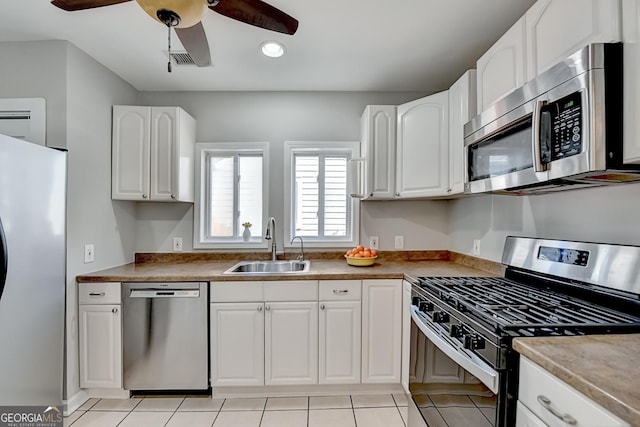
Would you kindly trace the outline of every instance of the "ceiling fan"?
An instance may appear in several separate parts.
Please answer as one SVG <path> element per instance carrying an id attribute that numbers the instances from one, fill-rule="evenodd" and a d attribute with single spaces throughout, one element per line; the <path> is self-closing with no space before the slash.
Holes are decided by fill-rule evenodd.
<path id="1" fill-rule="evenodd" d="M 167 26 L 169 30 L 169 52 L 170 50 L 170 32 L 173 27 L 184 47 L 198 67 L 205 67 L 211 65 L 210 52 L 205 32 L 201 20 L 207 8 L 224 16 L 252 25 L 269 30 L 291 35 L 295 33 L 298 27 L 298 21 L 294 18 L 274 7 L 260 0 L 135 0 L 148 15 Z M 76 11 L 112 5 L 127 2 L 132 0 L 51 0 L 53 5 L 66 11 Z M 171 62 L 169 61 L 168 71 L 171 72 Z"/>

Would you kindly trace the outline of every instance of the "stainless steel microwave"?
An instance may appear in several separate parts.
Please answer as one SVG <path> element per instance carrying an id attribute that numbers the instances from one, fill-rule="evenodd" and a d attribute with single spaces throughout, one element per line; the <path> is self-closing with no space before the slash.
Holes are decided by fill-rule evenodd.
<path id="1" fill-rule="evenodd" d="M 555 191 L 608 184 L 640 181 L 640 165 L 623 165 L 622 112 L 622 44 L 590 44 L 500 100 L 465 125 L 465 193 L 490 192 L 520 194 Z"/>

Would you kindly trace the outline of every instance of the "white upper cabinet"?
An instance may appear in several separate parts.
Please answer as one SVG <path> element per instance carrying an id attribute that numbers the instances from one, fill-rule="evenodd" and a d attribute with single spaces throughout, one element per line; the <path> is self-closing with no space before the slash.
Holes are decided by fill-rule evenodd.
<path id="1" fill-rule="evenodd" d="M 390 105 L 368 105 L 361 116 L 361 152 L 365 162 L 364 167 L 364 198 L 377 199 L 393 199 L 395 190 L 396 129 L 396 106 Z"/>
<path id="2" fill-rule="evenodd" d="M 624 163 L 640 163 L 640 122 L 638 118 L 640 114 L 640 0 L 622 0 L 623 34 L 623 46 L 624 68 L 623 85 L 624 89 L 623 100 L 624 104 L 623 157 Z"/>
<path id="3" fill-rule="evenodd" d="M 599 42 L 617 42 L 621 40 L 620 10 L 620 0 L 539 0 L 525 13 L 527 53 L 526 60 L 527 80 L 531 80 L 544 71 L 589 44 Z"/>
<path id="4" fill-rule="evenodd" d="M 451 195 L 464 193 L 464 125 L 476 115 L 476 70 L 468 70 L 450 87 L 449 92 L 449 182 L 447 190 L 447 194 Z"/>
<path id="5" fill-rule="evenodd" d="M 448 117 L 449 113 L 448 108 L 449 99 L 448 90 L 397 106 L 397 148 L 396 171 L 396 198 L 432 197 L 447 194 L 449 174 L 448 162 L 449 126 Z"/>
<path id="6" fill-rule="evenodd" d="M 525 18 L 521 17 L 484 55 L 479 58 L 476 65 L 477 73 L 477 110 L 480 114 L 490 105 L 522 85 L 526 81 L 525 52 Z"/>
<path id="7" fill-rule="evenodd" d="M 113 106 L 112 158 L 112 200 L 169 201 L 194 202 L 194 163 L 195 119 L 179 107 Z"/>

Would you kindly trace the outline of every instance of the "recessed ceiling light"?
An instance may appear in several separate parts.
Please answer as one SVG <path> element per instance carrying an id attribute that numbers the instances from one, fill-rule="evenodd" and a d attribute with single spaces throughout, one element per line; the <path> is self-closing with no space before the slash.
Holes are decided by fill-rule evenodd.
<path id="1" fill-rule="evenodd" d="M 284 46 L 280 43 L 275 41 L 267 41 L 261 44 L 261 50 L 264 55 L 275 58 L 279 57 L 283 55 L 285 50 Z"/>

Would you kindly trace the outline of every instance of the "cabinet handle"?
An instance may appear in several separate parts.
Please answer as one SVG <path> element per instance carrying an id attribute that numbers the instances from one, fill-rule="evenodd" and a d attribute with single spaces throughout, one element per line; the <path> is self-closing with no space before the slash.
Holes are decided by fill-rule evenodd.
<path id="1" fill-rule="evenodd" d="M 147 194 L 143 194 L 142 196 L 144 199 L 148 198 Z"/>
<path id="2" fill-rule="evenodd" d="M 265 310 L 268 310 L 266 311 L 270 310 L 270 306 L 268 305 L 267 305 L 265 306 Z"/>
<path id="3" fill-rule="evenodd" d="M 346 289 L 341 290 L 337 289 L 334 289 L 333 292 L 335 294 L 347 294 L 349 291 Z"/>
<path id="4" fill-rule="evenodd" d="M 537 400 L 541 405 L 553 415 L 565 423 L 569 425 L 577 425 L 577 420 L 568 414 L 562 414 L 551 406 L 551 400 L 543 395 L 538 395 Z"/>
<path id="5" fill-rule="evenodd" d="M 99 296 L 97 297 L 105 296 L 105 292 L 95 293 L 97 292 L 91 292 L 90 291 L 89 296 Z"/>
<path id="6" fill-rule="evenodd" d="M 173 194 L 171 194 L 171 199 L 174 199 L 175 201 L 176 197 L 174 194 Z"/>
<path id="7" fill-rule="evenodd" d="M 260 312 L 261 312 L 263 307 L 261 305 L 257 307 L 257 311 Z"/>
<path id="8" fill-rule="evenodd" d="M 112 311 L 112 313 L 116 314 L 117 312 L 118 314 L 118 309 L 117 308 L 113 308 Z"/>
<path id="9" fill-rule="evenodd" d="M 323 303 L 321 306 L 320 304 L 320 309 L 323 310 L 325 309 L 325 305 Z"/>

